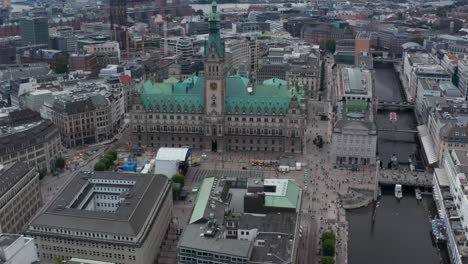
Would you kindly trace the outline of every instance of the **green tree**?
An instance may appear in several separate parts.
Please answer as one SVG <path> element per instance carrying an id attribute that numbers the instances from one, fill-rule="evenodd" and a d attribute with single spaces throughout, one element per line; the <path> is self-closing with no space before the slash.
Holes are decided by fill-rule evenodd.
<path id="1" fill-rule="evenodd" d="M 336 44 L 335 40 L 327 40 L 326 44 L 325 45 L 325 49 L 329 52 L 333 54 L 335 52 L 336 48 Z"/>
<path id="2" fill-rule="evenodd" d="M 115 160 L 115 158 L 112 154 L 106 153 L 103 158 L 105 158 L 109 160 L 110 160 L 110 161 L 112 164 Z"/>
<path id="3" fill-rule="evenodd" d="M 63 258 L 59 256 L 56 256 L 55 259 L 54 263 L 57 264 L 63 264 L 64 262 L 63 263 Z"/>
<path id="4" fill-rule="evenodd" d="M 327 256 L 334 256 L 335 254 L 335 241 L 331 239 L 327 239 L 323 241 L 322 242 L 322 255 Z"/>
<path id="5" fill-rule="evenodd" d="M 107 157 L 104 157 L 99 161 L 105 164 L 107 170 L 108 169 L 109 169 L 112 164 L 113 161 L 111 160 Z"/>
<path id="6" fill-rule="evenodd" d="M 97 171 L 105 171 L 107 169 L 106 164 L 101 161 L 100 161 L 96 163 L 94 167 L 94 170 Z"/>
<path id="7" fill-rule="evenodd" d="M 39 178 L 40 180 L 44 178 L 47 172 L 47 169 L 45 168 L 40 169 L 38 170 L 39 176 Z"/>
<path id="8" fill-rule="evenodd" d="M 62 73 L 67 73 L 68 71 L 68 55 L 61 55 L 56 59 L 55 72 L 59 74 Z"/>
<path id="9" fill-rule="evenodd" d="M 177 200 L 179 199 L 180 191 L 181 193 L 181 188 L 174 185 L 172 186 L 173 194 L 173 200 Z"/>
<path id="10" fill-rule="evenodd" d="M 109 154 L 113 156 L 115 161 L 117 158 L 117 151 L 115 150 L 110 150 L 105 153 L 108 154 Z"/>
<path id="11" fill-rule="evenodd" d="M 185 179 L 184 175 L 183 175 L 179 173 L 176 174 L 172 176 L 172 181 L 175 183 L 180 183 L 182 187 L 184 184 Z"/>
<path id="12" fill-rule="evenodd" d="M 325 90 L 325 62 L 322 62 L 321 67 L 320 85 L 320 90 L 323 91 Z"/>
<path id="13" fill-rule="evenodd" d="M 322 256 L 321 259 L 321 264 L 335 264 L 335 260 L 334 257 L 326 256 Z"/>
<path id="14" fill-rule="evenodd" d="M 444 17 L 446 16 L 447 8 L 443 7 L 440 7 L 436 9 L 435 13 L 437 16 Z"/>
<path id="15" fill-rule="evenodd" d="M 196 12 L 196 15 L 200 16 L 204 16 L 204 13 L 202 9 L 197 9 L 199 10 L 196 10 L 195 14 Z"/>
<path id="16" fill-rule="evenodd" d="M 331 232 L 324 232 L 322 235 L 321 240 L 322 242 L 329 239 L 336 241 L 336 237 L 335 233 Z"/>
<path id="17" fill-rule="evenodd" d="M 61 156 L 57 158 L 55 162 L 56 167 L 60 169 L 63 169 L 64 168 L 66 164 L 66 160 L 62 157 Z"/>

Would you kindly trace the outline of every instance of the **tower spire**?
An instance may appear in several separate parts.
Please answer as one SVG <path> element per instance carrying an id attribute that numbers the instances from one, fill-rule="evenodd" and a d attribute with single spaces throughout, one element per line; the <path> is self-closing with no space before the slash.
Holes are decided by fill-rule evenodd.
<path id="1" fill-rule="evenodd" d="M 221 40 L 220 31 L 221 27 L 220 20 L 220 15 L 217 10 L 217 5 L 216 1 L 212 1 L 212 12 L 209 17 L 209 34 L 207 42 L 205 44 L 205 56 L 206 58 L 209 54 L 212 48 L 215 48 L 217 53 L 219 57 L 224 57 L 224 45 Z"/>

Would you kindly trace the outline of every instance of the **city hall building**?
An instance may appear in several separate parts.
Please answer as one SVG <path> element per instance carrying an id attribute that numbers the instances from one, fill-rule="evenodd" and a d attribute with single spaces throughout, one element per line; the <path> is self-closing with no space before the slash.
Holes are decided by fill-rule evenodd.
<path id="1" fill-rule="evenodd" d="M 182 81 L 172 78 L 160 83 L 150 79 L 143 84 L 139 96 L 134 98 L 131 112 L 132 144 L 144 147 L 174 147 L 189 146 L 195 149 L 221 152 L 241 150 L 252 151 L 303 152 L 302 142 L 305 126 L 304 90 L 302 86 L 289 86 L 284 79 L 268 79 L 259 84 L 252 80 L 237 75 L 227 76 L 228 66 L 225 62 L 225 47 L 220 35 L 220 15 L 217 11 L 217 6 L 215 2 L 212 7 L 212 13 L 209 18 L 209 37 L 205 44 L 204 76 L 193 76 Z"/>

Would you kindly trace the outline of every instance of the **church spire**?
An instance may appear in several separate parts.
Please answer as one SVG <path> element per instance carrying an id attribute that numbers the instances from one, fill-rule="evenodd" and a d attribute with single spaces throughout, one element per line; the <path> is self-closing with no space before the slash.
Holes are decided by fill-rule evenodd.
<path id="1" fill-rule="evenodd" d="M 220 19 L 220 15 L 217 10 L 217 5 L 216 1 L 212 1 L 212 12 L 209 17 L 209 36 L 207 41 L 205 44 L 205 58 L 209 55 L 212 48 L 215 48 L 217 53 L 219 57 L 224 57 L 224 43 L 222 43 L 220 33 L 221 26 Z"/>

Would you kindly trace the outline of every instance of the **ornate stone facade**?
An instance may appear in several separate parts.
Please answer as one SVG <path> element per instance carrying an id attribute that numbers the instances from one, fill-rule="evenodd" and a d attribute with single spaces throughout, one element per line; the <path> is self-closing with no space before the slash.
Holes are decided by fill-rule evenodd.
<path id="1" fill-rule="evenodd" d="M 220 36 L 220 20 L 215 3 L 209 19 L 209 37 L 205 45 L 205 54 L 204 77 L 194 76 L 181 82 L 176 79 L 169 79 L 161 83 L 157 83 L 152 80 L 148 80 L 144 83 L 139 96 L 134 98 L 131 112 L 132 144 L 146 147 L 174 147 L 189 146 L 195 149 L 221 152 L 241 150 L 256 151 L 302 152 L 303 148 L 302 142 L 305 126 L 305 114 L 304 91 L 303 87 L 288 86 L 286 81 L 279 79 L 266 80 L 260 84 L 238 75 L 227 76 L 225 65 L 225 56 L 224 45 Z"/>

